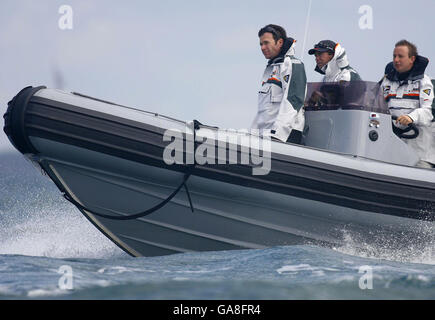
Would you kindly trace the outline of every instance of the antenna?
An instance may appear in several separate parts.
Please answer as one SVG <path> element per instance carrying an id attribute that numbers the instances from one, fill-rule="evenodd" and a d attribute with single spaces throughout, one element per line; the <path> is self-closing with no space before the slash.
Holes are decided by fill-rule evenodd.
<path id="1" fill-rule="evenodd" d="M 307 15 L 305 29 L 304 37 L 302 49 L 301 60 L 305 52 L 305 48 L 307 36 L 309 24 L 310 16 L 312 1 L 313 0 L 309 0 L 309 3 Z"/>

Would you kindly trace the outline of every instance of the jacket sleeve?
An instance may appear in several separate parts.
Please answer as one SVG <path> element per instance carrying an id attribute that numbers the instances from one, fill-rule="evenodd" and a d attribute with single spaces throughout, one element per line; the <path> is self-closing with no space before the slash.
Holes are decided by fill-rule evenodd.
<path id="1" fill-rule="evenodd" d="M 283 93 L 278 115 L 275 121 L 273 128 L 275 131 L 274 137 L 279 139 L 282 141 L 287 141 L 299 112 L 303 108 L 306 92 L 306 88 L 307 82 L 305 70 L 303 63 L 299 60 L 286 57 L 282 67 L 281 74 L 283 89 Z"/>
<path id="2" fill-rule="evenodd" d="M 408 114 L 413 120 L 417 125 L 423 125 L 427 126 L 431 125 L 431 122 L 433 118 L 432 111 L 432 104 L 434 97 L 433 86 L 431 81 L 429 77 L 425 75 L 420 84 L 420 107 Z"/>

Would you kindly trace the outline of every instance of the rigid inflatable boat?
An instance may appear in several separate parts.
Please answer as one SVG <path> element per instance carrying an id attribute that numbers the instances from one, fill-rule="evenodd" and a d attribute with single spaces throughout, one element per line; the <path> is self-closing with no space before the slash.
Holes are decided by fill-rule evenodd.
<path id="1" fill-rule="evenodd" d="M 4 130 L 13 145 L 55 183 L 64 197 L 78 208 L 91 223 L 127 253 L 134 256 L 155 256 L 182 252 L 261 248 L 272 246 L 302 244 L 341 246 L 350 238 L 359 245 L 387 244 L 395 248 L 425 246 L 435 240 L 435 170 L 414 167 L 418 160 L 412 151 L 392 130 L 392 119 L 375 82 L 359 82 L 355 84 L 309 84 L 305 106 L 306 124 L 301 145 L 280 142 L 245 131 L 226 130 L 191 121 L 187 122 L 149 112 L 123 106 L 77 93 L 39 87 L 26 87 L 8 103 Z M 411 131 L 402 135 L 419 133 Z"/>

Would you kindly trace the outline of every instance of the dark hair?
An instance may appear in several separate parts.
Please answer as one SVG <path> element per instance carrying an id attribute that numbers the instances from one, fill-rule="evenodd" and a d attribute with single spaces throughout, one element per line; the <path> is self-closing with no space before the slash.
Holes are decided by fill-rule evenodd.
<path id="1" fill-rule="evenodd" d="M 264 33 L 268 32 L 272 34 L 275 41 L 276 42 L 280 39 L 286 40 L 287 38 L 286 32 L 284 28 L 280 26 L 272 24 L 269 24 L 264 27 L 260 29 L 258 33 L 258 37 L 261 37 Z"/>
<path id="2" fill-rule="evenodd" d="M 395 47 L 401 46 L 405 46 L 408 47 L 409 55 L 409 57 L 417 56 L 418 54 L 417 47 L 413 44 L 410 42 L 406 40 L 401 40 L 395 44 Z"/>

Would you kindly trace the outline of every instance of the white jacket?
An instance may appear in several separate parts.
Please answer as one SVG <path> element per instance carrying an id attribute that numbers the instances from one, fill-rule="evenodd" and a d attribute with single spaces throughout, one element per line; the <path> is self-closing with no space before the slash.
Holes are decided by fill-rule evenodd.
<path id="1" fill-rule="evenodd" d="M 385 71 L 386 74 L 381 85 L 383 91 L 384 97 L 387 101 L 390 113 L 395 116 L 408 115 L 413 121 L 418 128 L 420 132 L 418 137 L 414 139 L 403 139 L 403 141 L 413 148 L 421 160 L 435 164 L 435 137 L 432 132 L 432 103 L 434 98 L 433 85 L 430 78 L 424 73 L 428 63 L 427 59 L 418 55 L 412 69 L 406 78 L 399 80 L 399 75 L 394 68 L 392 63 L 388 64 Z M 392 123 L 402 129 L 406 128 L 398 124 Z"/>
<path id="2" fill-rule="evenodd" d="M 290 37 L 284 43 L 283 47 L 279 56 L 269 61 L 263 75 L 262 84 L 259 92 L 258 101 L 258 111 L 251 127 L 255 129 L 260 129 L 264 135 L 269 135 L 285 142 L 289 137 L 292 130 L 303 131 L 305 121 L 303 108 L 306 92 L 306 86 L 307 80 L 304 66 L 302 62 L 294 57 L 294 45 L 295 41 Z"/>
<path id="3" fill-rule="evenodd" d="M 348 81 L 361 80 L 359 74 L 350 66 L 345 49 L 339 44 L 337 42 L 335 49 L 335 53 L 332 59 L 322 68 L 316 67 L 314 70 L 324 75 L 323 82 L 333 82 Z"/>

